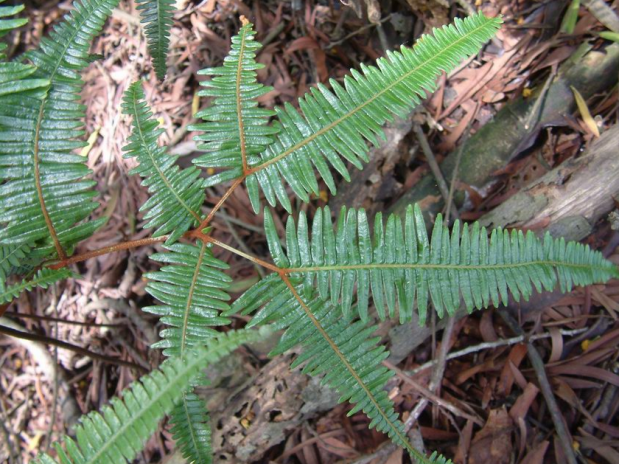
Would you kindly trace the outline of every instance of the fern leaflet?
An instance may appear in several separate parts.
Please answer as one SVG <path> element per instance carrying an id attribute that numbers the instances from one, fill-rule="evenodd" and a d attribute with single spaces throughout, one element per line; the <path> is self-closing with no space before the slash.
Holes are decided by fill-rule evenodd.
<path id="1" fill-rule="evenodd" d="M 158 122 L 152 118 L 152 114 L 148 106 L 144 101 L 144 93 L 140 83 L 136 82 L 130 86 L 125 95 L 123 105 L 124 113 L 133 117 L 133 129 L 129 144 L 124 147 L 126 158 L 136 157 L 139 164 L 129 174 L 139 174 L 144 179 L 141 184 L 149 188 L 150 198 L 139 209 L 148 211 L 144 219 L 149 220 L 145 228 L 158 227 L 152 236 L 157 237 L 170 234 L 167 243 L 171 244 L 190 228 L 200 222 L 199 212 L 205 197 L 203 182 L 200 178 L 200 171 L 196 168 L 181 169 L 175 164 L 176 158 L 166 154 L 166 149 L 158 146 L 157 139 L 164 129 L 158 129 Z"/>
<path id="2" fill-rule="evenodd" d="M 258 156 L 248 157 L 250 168 L 247 172 L 246 184 L 254 210 L 260 211 L 259 190 L 262 190 L 269 204 L 275 206 L 277 200 L 291 213 L 291 205 L 282 180 L 283 178 L 298 197 L 307 203 L 310 193 L 319 194 L 315 168 L 333 193 L 337 191 L 329 164 L 349 182 L 350 177 L 343 158 L 360 169 L 367 160 L 368 149 L 366 140 L 377 144 L 377 137 L 383 137 L 382 125 L 397 116 L 403 117 L 423 99 L 426 91 L 435 89 L 435 80 L 442 70 L 448 72 L 467 56 L 478 52 L 481 46 L 492 37 L 501 24 L 501 18 L 487 18 L 479 14 L 461 20 L 457 18 L 454 24 L 435 30 L 432 36 L 423 36 L 412 49 L 402 47 L 400 52 L 392 52 L 384 59 L 379 59 L 376 67 L 362 66 L 362 73 L 355 71 L 344 80 L 344 87 L 335 81 L 331 81 L 332 91 L 320 84 L 299 100 L 300 114 L 290 104 L 276 111 L 282 127 L 275 141 Z"/>
<path id="3" fill-rule="evenodd" d="M 225 290 L 231 281 L 230 277 L 223 273 L 220 269 L 228 269 L 227 265 L 214 257 L 207 244 L 195 245 L 176 243 L 166 247 L 169 253 L 157 253 L 151 256 L 152 260 L 169 265 L 162 267 L 159 271 L 145 274 L 148 281 L 147 292 L 164 304 L 144 308 L 144 311 L 160 316 L 163 323 L 169 326 L 160 333 L 162 340 L 151 347 L 162 348 L 167 356 L 180 355 L 188 348 L 202 345 L 208 339 L 220 334 L 210 327 L 230 324 L 230 319 L 219 316 L 220 312 L 230 308 L 226 302 L 229 298 Z"/>
<path id="4" fill-rule="evenodd" d="M 265 225 L 271 254 L 277 266 L 286 271 L 293 281 L 299 282 L 306 297 L 316 288 L 321 298 L 341 307 L 345 317 L 350 317 L 354 294 L 357 287 L 357 311 L 362 320 L 367 320 L 369 297 L 371 292 L 380 318 L 394 317 L 397 301 L 401 323 L 410 320 L 416 301 L 421 325 L 425 323 L 429 296 L 439 316 L 454 314 L 463 298 L 468 311 L 508 303 L 508 290 L 517 301 L 522 297 L 527 300 L 532 293 L 532 286 L 538 291 L 553 290 L 558 281 L 563 292 L 569 291 L 573 286 L 604 282 L 618 273 L 617 268 L 600 254 L 581 244 L 552 238 L 548 233 L 541 242 L 532 232 L 493 230 L 489 239 L 486 229 L 475 223 L 469 227 L 456 222 L 451 230 L 442 224 L 442 217 L 438 214 L 430 241 L 420 208 L 416 205 L 407 209 L 403 224 L 399 216 L 391 215 L 384 227 L 382 213 L 375 215 L 373 236 L 364 210 L 342 209 L 334 232 L 329 208 L 318 209 L 312 222 L 310 239 L 308 221 L 304 213 L 300 214 L 297 224 L 289 217 L 286 229 L 287 254 L 282 250 L 271 214 L 266 210 Z M 265 291 L 265 283 L 260 283 L 248 291 L 248 299 L 255 293 Z M 243 296 L 232 305 L 237 311 L 246 301 Z"/>
<path id="5" fill-rule="evenodd" d="M 47 287 L 59 281 L 64 280 L 72 276 L 71 270 L 65 269 L 55 270 L 47 269 L 41 269 L 33 277 L 24 279 L 19 283 L 4 288 L 4 282 L 0 281 L 0 304 L 8 303 L 19 296 L 23 291 L 31 291 L 34 287 L 49 288 Z"/>
<path id="6" fill-rule="evenodd" d="M 157 77 L 161 80 L 165 78 L 167 70 L 166 61 L 170 40 L 170 30 L 173 24 L 174 0 L 137 0 L 137 10 L 141 11 L 142 23 L 145 24 L 144 31 L 147 41 L 149 52 L 152 58 Z"/>
<path id="7" fill-rule="evenodd" d="M 90 172 L 83 157 L 73 154 L 73 150 L 85 144 L 76 139 L 84 133 L 80 129 L 85 108 L 79 102 L 83 83 L 78 73 L 89 61 L 89 48 L 93 39 L 99 32 L 118 0 L 85 0 L 75 3 L 75 7 L 54 30 L 48 38 L 42 38 L 40 49 L 25 54 L 38 69 L 32 74 L 35 79 L 49 80 L 50 88 L 46 96 L 12 95 L 2 107 L 0 117 L 3 141 L 0 147 L 0 223 L 7 225 L 0 233 L 0 245 L 17 245 L 38 242 L 38 251 L 43 257 L 54 251 L 60 259 L 66 258 L 66 248 L 89 236 L 103 223 L 105 219 L 81 223 L 98 204 L 91 199 L 97 194 L 92 190 L 94 182 L 83 179 Z"/>
<path id="8" fill-rule="evenodd" d="M 255 61 L 255 53 L 262 46 L 253 40 L 254 36 L 252 25 L 248 23 L 242 26 L 238 34 L 233 38 L 230 54 L 225 58 L 223 67 L 202 69 L 199 74 L 213 76 L 211 80 L 200 83 L 204 88 L 198 95 L 204 97 L 215 97 L 211 106 L 196 114 L 206 122 L 189 126 L 190 130 L 205 132 L 194 139 L 199 143 L 197 148 L 208 153 L 194 160 L 195 164 L 203 168 L 225 169 L 207 180 L 207 187 L 241 177 L 248 168 L 248 160 L 256 156 L 273 141 L 271 136 L 277 132 L 277 128 L 267 125 L 268 119 L 276 113 L 272 111 L 258 107 L 257 99 L 272 89 L 257 82 L 256 71 L 264 66 Z"/>

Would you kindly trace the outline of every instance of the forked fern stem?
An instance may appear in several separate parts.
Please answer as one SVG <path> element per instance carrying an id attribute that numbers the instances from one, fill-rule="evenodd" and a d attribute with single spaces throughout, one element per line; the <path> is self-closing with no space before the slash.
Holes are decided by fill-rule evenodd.
<path id="1" fill-rule="evenodd" d="M 245 175 L 237 179 L 233 183 L 218 202 L 211 210 L 208 215 L 200 224 L 194 231 L 190 232 L 190 236 L 200 238 L 202 233 L 201 231 L 205 229 L 213 218 L 218 210 L 221 208 L 228 198 L 235 190 L 245 179 Z"/>

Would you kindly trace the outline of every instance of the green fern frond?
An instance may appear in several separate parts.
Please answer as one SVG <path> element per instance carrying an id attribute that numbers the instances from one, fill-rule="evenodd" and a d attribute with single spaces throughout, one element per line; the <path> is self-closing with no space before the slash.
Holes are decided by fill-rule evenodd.
<path id="1" fill-rule="evenodd" d="M 24 245 L 0 245 L 0 286 L 3 286 L 8 276 L 15 274 L 15 270 L 24 265 L 24 261 L 28 256 L 32 248 L 26 244 Z"/>
<path id="2" fill-rule="evenodd" d="M 11 31 L 24 25 L 28 22 L 27 18 L 12 18 L 24 9 L 24 5 L 0 6 L 0 29 L 0 38 Z M 6 48 L 6 44 L 0 44 L 0 52 Z M 0 0 L 0 3 L 4 3 L 5 0 Z"/>
<path id="3" fill-rule="evenodd" d="M 397 302 L 401 322 L 410 320 L 416 301 L 421 325 L 425 322 L 429 296 L 439 316 L 454 313 L 463 299 L 469 311 L 508 303 L 508 290 L 516 300 L 528 299 L 534 289 L 552 291 L 558 282 L 562 292 L 570 291 L 573 286 L 604 282 L 618 273 L 617 268 L 600 254 L 581 244 L 552 238 L 548 233 L 541 242 L 530 230 L 526 233 L 496 229 L 488 237 L 486 229 L 475 223 L 469 227 L 456 222 L 451 231 L 443 223 L 439 214 L 429 241 L 421 209 L 416 205 L 407 209 L 403 224 L 399 216 L 391 215 L 384 227 L 382 213 L 375 215 L 373 236 L 364 210 L 341 209 L 335 232 L 329 208 L 318 209 L 312 222 L 310 239 L 308 221 L 304 213 L 300 214 L 297 224 L 289 217 L 286 229 L 287 254 L 283 251 L 270 212 L 265 212 L 265 228 L 271 253 L 276 265 L 287 272 L 294 281 L 299 281 L 303 292 L 308 297 L 316 288 L 321 298 L 341 307 L 345 317 L 349 317 L 356 287 L 358 312 L 362 320 L 366 320 L 370 292 L 381 319 L 394 316 Z M 237 311 L 245 303 L 242 297 L 234 304 Z"/>
<path id="4" fill-rule="evenodd" d="M 50 88 L 45 98 L 39 99 L 30 96 L 12 95 L 1 106 L 0 123 L 3 139 L 0 148 L 0 222 L 7 225 L 0 233 L 0 244 L 20 244 L 37 242 L 43 255 L 56 251 L 57 257 L 64 257 L 66 250 L 78 241 L 91 235 L 106 219 L 80 223 L 99 205 L 91 199 L 96 195 L 92 188 L 96 183 L 83 179 L 90 173 L 84 158 L 72 152 L 85 144 L 78 139 L 82 134 L 84 106 L 79 103 L 83 83 L 79 75 L 80 70 L 88 64 L 90 46 L 94 37 L 99 33 L 106 19 L 119 0 L 85 0 L 74 4 L 75 8 L 68 13 L 60 24 L 54 28 L 49 38 L 43 38 L 39 49 L 25 54 L 37 68 L 33 78 L 50 80 Z"/>
<path id="5" fill-rule="evenodd" d="M 242 305 L 234 305 L 228 315 L 239 309 L 246 315 L 260 309 L 252 319 L 248 327 L 269 323 L 276 329 L 287 328 L 271 355 L 280 354 L 300 344 L 304 349 L 292 364 L 292 369 L 303 364 L 302 372 L 314 376 L 323 375 L 323 381 L 341 394 L 339 402 L 348 401 L 355 405 L 348 415 L 363 411 L 371 420 L 369 427 L 387 434 L 396 444 L 407 449 L 419 462 L 426 463 L 425 458 L 409 444 L 403 426 L 385 389 L 387 382 L 394 374 L 380 363 L 390 355 L 382 345 L 378 345 L 380 338 L 371 336 L 377 329 L 361 321 L 352 322 L 350 318 L 345 318 L 339 308 L 313 294 L 309 298 L 301 295 L 303 290 L 301 285 L 291 288 L 277 274 L 272 274 L 254 287 L 261 290 L 248 292 L 242 296 Z"/>
<path id="6" fill-rule="evenodd" d="M 169 264 L 158 271 L 144 275 L 149 281 L 146 291 L 164 304 L 145 308 L 143 310 L 160 316 L 161 322 L 169 326 L 160 332 L 162 340 L 152 345 L 152 348 L 162 348 L 165 356 L 177 356 L 192 348 L 203 346 L 209 339 L 221 335 L 211 327 L 230 324 L 230 319 L 220 316 L 221 311 L 228 310 L 230 306 L 226 303 L 230 298 L 226 291 L 231 279 L 219 269 L 228 269 L 227 265 L 214 257 L 208 245 L 204 243 L 193 245 L 177 243 L 166 247 L 169 253 L 158 253 L 151 256 L 154 261 Z M 207 464 L 211 462 L 211 435 L 208 413 L 203 402 L 194 394 L 188 391 L 175 405 L 171 416 L 172 432 L 177 445 L 188 460 L 196 464 Z"/>
<path id="7" fill-rule="evenodd" d="M 169 47 L 170 39 L 170 31 L 173 24 L 174 0 L 137 0 L 137 10 L 141 11 L 142 23 L 144 26 L 144 33 L 147 39 L 148 47 L 158 79 L 162 80 L 165 78 L 167 70 L 166 59 Z"/>
<path id="8" fill-rule="evenodd" d="M 129 174 L 138 174 L 144 178 L 142 185 L 149 188 L 150 198 L 141 206 L 140 211 L 148 211 L 144 218 L 149 221 L 144 228 L 157 228 L 153 235 L 155 237 L 171 234 L 166 243 L 171 244 L 191 227 L 200 223 L 200 209 L 205 197 L 203 182 L 200 178 L 200 170 L 194 167 L 181 169 L 175 164 L 176 157 L 168 155 L 164 147 L 159 147 L 157 141 L 163 130 L 158 127 L 158 122 L 152 118 L 152 114 L 144 99 L 144 93 L 140 81 L 130 86 L 126 92 L 122 106 L 125 113 L 133 118 L 133 131 L 129 139 L 130 143 L 124 147 L 126 158 L 137 158 L 139 166 L 131 170 Z"/>
<path id="9" fill-rule="evenodd" d="M 200 398 L 195 394 L 191 392 L 187 392 L 183 396 L 175 405 L 171 413 L 170 421 L 172 425 L 171 430 L 175 443 L 180 449 L 184 458 L 190 463 L 195 464 L 210 464 L 212 461 L 212 456 L 211 431 L 209 421 L 209 417 L 204 400 Z"/>
<path id="10" fill-rule="evenodd" d="M 263 331 L 233 331 L 206 342 L 206 347 L 201 347 L 188 351 L 184 356 L 171 358 L 165 361 L 159 369 L 139 379 L 124 390 L 123 399 L 115 398 L 111 400 L 111 405 L 102 407 L 101 412 L 93 412 L 85 416 L 76 431 L 76 442 L 65 436 L 66 451 L 57 446 L 59 458 L 58 464 L 104 464 L 130 462 L 141 450 L 145 442 L 157 428 L 159 422 L 164 416 L 172 411 L 174 403 L 184 394 L 191 383 L 207 365 L 215 363 L 242 344 L 261 339 L 268 333 L 268 329 Z M 55 460 L 42 453 L 37 460 L 38 464 L 57 464 Z"/>
<path id="11" fill-rule="evenodd" d="M 377 61 L 377 67 L 362 66 L 361 73 L 355 71 L 344 79 L 344 87 L 334 80 L 330 80 L 332 91 L 320 84 L 299 100 L 300 114 L 290 104 L 276 111 L 282 127 L 280 135 L 260 156 L 251 158 L 249 176 L 245 182 L 255 211 L 259 211 L 259 185 L 270 205 L 275 206 L 277 200 L 291 213 L 291 206 L 282 178 L 300 199 L 307 202 L 310 193 L 319 194 L 315 169 L 333 194 L 337 190 L 330 169 L 330 165 L 349 182 L 350 176 L 343 159 L 361 169 L 369 151 L 366 140 L 376 144 L 378 138 L 383 137 L 382 124 L 393 120 L 394 116 L 405 117 L 436 85 L 436 79 L 442 71 L 450 72 L 465 57 L 477 53 L 483 44 L 493 37 L 502 22 L 501 18 L 487 18 L 480 13 L 433 31 L 433 35 L 423 36 L 412 49 L 403 47 L 400 52 L 392 52 Z"/>
<path id="12" fill-rule="evenodd" d="M 24 291 L 29 291 L 36 287 L 40 287 L 45 289 L 49 286 L 59 281 L 64 280 L 72 276 L 71 270 L 65 269 L 53 270 L 49 269 L 41 269 L 33 277 L 24 279 L 19 283 L 4 288 L 4 282 L 0 282 L 0 304 L 8 303 L 16 298 Z"/>
<path id="13" fill-rule="evenodd" d="M 257 82 L 256 70 L 265 66 L 255 61 L 256 51 L 262 46 L 254 40 L 254 32 L 251 24 L 245 24 L 232 39 L 231 50 L 222 67 L 205 69 L 198 72 L 202 75 L 213 76 L 210 80 L 200 83 L 205 88 L 197 94 L 202 97 L 215 97 L 210 107 L 199 112 L 196 116 L 201 118 L 206 122 L 189 126 L 190 130 L 204 132 L 194 138 L 199 143 L 197 149 L 208 152 L 193 161 L 202 168 L 227 169 L 207 179 L 207 187 L 241 177 L 247 169 L 249 157 L 255 157 L 273 142 L 272 135 L 277 133 L 277 129 L 266 124 L 275 113 L 271 110 L 258 107 L 257 99 L 273 89 Z"/>
<path id="14" fill-rule="evenodd" d="M 169 326 L 160 333 L 162 340 L 151 347 L 162 348 L 167 356 L 180 355 L 186 348 L 203 345 L 208 339 L 220 334 L 210 327 L 225 325 L 230 323 L 230 319 L 219 316 L 220 312 L 229 309 L 227 302 L 230 298 L 226 291 L 231 279 L 219 269 L 227 269 L 228 265 L 215 258 L 206 242 L 195 245 L 176 243 L 166 247 L 169 253 L 157 253 L 151 256 L 153 260 L 170 265 L 162 267 L 159 271 L 145 274 L 148 280 L 147 292 L 164 304 L 145 308 L 143 310 L 160 316 L 163 323 Z"/>

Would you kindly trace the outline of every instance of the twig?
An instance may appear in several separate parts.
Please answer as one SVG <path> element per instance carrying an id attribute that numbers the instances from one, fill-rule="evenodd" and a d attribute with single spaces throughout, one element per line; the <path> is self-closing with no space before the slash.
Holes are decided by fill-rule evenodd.
<path id="1" fill-rule="evenodd" d="M 484 421 L 478 417 L 461 410 L 452 404 L 444 400 L 412 379 L 403 371 L 388 361 L 383 361 L 383 364 L 391 370 L 395 372 L 398 377 L 413 388 L 427 399 L 438 406 L 448 410 L 457 416 L 470 420 L 476 424 L 482 426 L 484 425 Z"/>
<path id="2" fill-rule="evenodd" d="M 39 320 L 64 324 L 83 326 L 90 327 L 121 327 L 125 324 L 113 324 L 115 323 L 104 324 L 85 322 L 69 320 L 65 319 L 39 315 L 31 314 L 27 314 L 16 312 L 7 312 L 3 314 L 5 316 L 13 318 L 36 319 Z"/>
<path id="3" fill-rule="evenodd" d="M 146 372 L 146 370 L 141 366 L 131 362 L 110 357 L 93 352 L 85 348 L 62 341 L 39 335 L 25 332 L 8 327 L 4 324 L 8 321 L 0 319 L 0 333 L 11 336 L 15 338 L 38 342 L 55 346 L 76 352 L 97 360 L 111 364 L 119 365 L 136 369 L 142 372 Z"/>
<path id="4" fill-rule="evenodd" d="M 392 15 L 391 13 L 380 20 L 378 24 L 370 23 L 366 25 L 361 27 L 355 31 L 336 41 L 330 42 L 326 48 L 329 49 L 336 46 L 340 45 L 348 40 L 353 37 L 365 31 L 366 30 L 376 26 L 385 22 L 391 19 Z"/>
<path id="5" fill-rule="evenodd" d="M 522 335 L 506 339 L 502 339 L 491 342 L 486 342 L 451 353 L 447 355 L 446 360 L 447 361 L 467 355 L 488 349 L 492 349 L 504 346 L 508 346 L 524 342 L 526 339 L 526 335 Z M 434 359 L 404 373 L 410 376 L 413 376 L 437 364 L 438 360 Z M 565 336 L 574 336 L 585 332 L 588 328 L 580 328 L 582 329 L 566 330 L 561 328 L 560 333 Z M 533 335 L 528 338 L 532 341 L 541 339 L 550 338 L 552 334 L 546 333 Z"/>
<path id="6" fill-rule="evenodd" d="M 429 390 L 432 391 L 436 389 L 441 383 L 444 374 L 450 338 L 451 338 L 455 322 L 456 321 L 455 317 L 449 317 L 442 336 L 442 341 L 436 365 L 429 384 Z M 405 430 L 409 430 L 417 420 L 428 404 L 429 400 L 424 397 L 415 407 L 405 422 Z"/>
<path id="7" fill-rule="evenodd" d="M 446 203 L 449 199 L 449 190 L 446 182 L 428 142 L 428 141 L 421 128 L 418 124 L 414 124 L 413 129 L 419 142 L 431 170 L 436 180 L 439 189 Z M 451 210 L 453 217 L 459 217 L 455 207 L 451 205 Z"/>
<path id="8" fill-rule="evenodd" d="M 562 414 L 557 403 L 545 371 L 544 363 L 534 344 L 527 342 L 528 357 L 536 374 L 537 379 L 550 413 L 557 434 L 566 460 L 570 464 L 577 464 L 575 453 L 572 446 L 572 439 L 564 421 Z M 513 332 L 520 335 L 524 335 L 524 332 L 518 324 L 506 309 L 499 309 L 499 314 Z"/>
<path id="9" fill-rule="evenodd" d="M 53 382 L 53 391 L 52 395 L 53 397 L 51 409 L 51 416 L 46 438 L 46 447 L 45 445 L 46 452 L 49 452 L 52 442 L 58 404 L 59 382 L 59 376 L 58 369 L 54 369 Z M 55 319 L 58 315 L 56 284 L 51 287 L 52 297 L 52 305 Z M 58 324 L 54 323 L 52 327 L 52 337 L 58 340 L 59 334 Z M 52 353 L 54 365 L 58 366 L 58 349 L 55 345 Z"/>

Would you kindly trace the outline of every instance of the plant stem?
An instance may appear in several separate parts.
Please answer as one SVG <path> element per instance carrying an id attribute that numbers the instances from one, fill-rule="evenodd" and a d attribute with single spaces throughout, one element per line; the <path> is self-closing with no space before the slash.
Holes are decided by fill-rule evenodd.
<path id="1" fill-rule="evenodd" d="M 261 259 L 239 250 L 210 236 L 202 234 L 197 237 L 206 242 L 211 243 L 229 251 L 248 260 L 252 262 L 268 269 L 281 275 L 285 275 L 287 273 L 285 271 L 272 264 L 269 263 Z"/>
<path id="2" fill-rule="evenodd" d="M 51 269 L 59 269 L 92 258 L 111 253 L 130 249 L 163 242 L 168 238 L 167 236 L 155 237 L 123 242 L 113 245 L 88 252 L 70 257 L 55 263 L 48 266 Z"/>
<path id="3" fill-rule="evenodd" d="M 203 229 L 206 228 L 215 215 L 215 214 L 237 187 L 242 183 L 246 176 L 242 176 L 234 181 L 233 183 L 218 202 L 212 209 L 208 215 L 200 224 L 195 230 L 189 234 L 197 238 L 201 234 Z"/>

